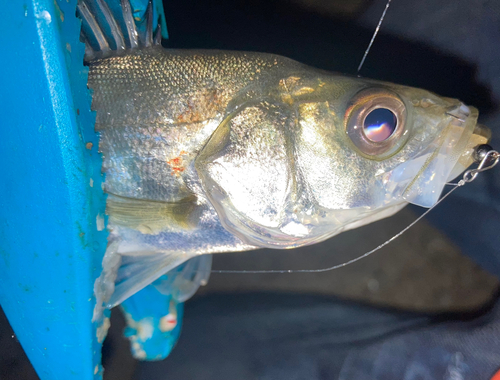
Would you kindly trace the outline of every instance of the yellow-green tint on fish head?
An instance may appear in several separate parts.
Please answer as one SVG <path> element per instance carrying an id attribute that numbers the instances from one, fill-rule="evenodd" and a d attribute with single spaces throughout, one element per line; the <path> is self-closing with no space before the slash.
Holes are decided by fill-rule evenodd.
<path id="1" fill-rule="evenodd" d="M 472 135 L 476 124 L 477 110 L 456 100 L 437 96 L 427 91 L 398 85 L 313 71 L 293 75 L 269 82 L 267 96 L 244 96 L 213 134 L 195 161 L 195 166 L 208 198 L 217 211 L 224 227 L 248 243 L 263 247 L 290 248 L 318 242 L 344 231 L 391 215 L 409 203 L 430 207 L 436 202 L 447 180 L 470 161 Z"/>

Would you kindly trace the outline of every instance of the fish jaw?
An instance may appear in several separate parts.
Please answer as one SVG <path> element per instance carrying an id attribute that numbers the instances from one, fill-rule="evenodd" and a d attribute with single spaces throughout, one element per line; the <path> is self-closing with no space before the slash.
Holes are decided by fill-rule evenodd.
<path id="1" fill-rule="evenodd" d="M 450 108 L 447 112 L 448 117 L 441 122 L 442 131 L 432 143 L 416 157 L 412 160 L 397 167 L 392 174 L 392 181 L 399 181 L 400 184 L 405 182 L 400 176 L 413 178 L 408 184 L 403 192 L 402 197 L 406 202 L 426 208 L 432 207 L 438 200 L 446 184 L 465 170 L 473 163 L 472 154 L 474 147 L 487 141 L 486 137 L 481 134 L 484 130 L 478 131 L 477 124 L 478 110 L 461 103 Z"/>

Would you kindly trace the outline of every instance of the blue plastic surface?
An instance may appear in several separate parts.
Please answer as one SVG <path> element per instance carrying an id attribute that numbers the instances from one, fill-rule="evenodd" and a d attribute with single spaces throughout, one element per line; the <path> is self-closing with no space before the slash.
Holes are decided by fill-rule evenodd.
<path id="1" fill-rule="evenodd" d="M 102 257 L 107 244 L 104 218 L 105 200 L 101 187 L 101 160 L 97 152 L 98 138 L 94 131 L 94 117 L 90 110 L 90 96 L 86 87 L 87 70 L 83 65 L 84 46 L 79 41 L 80 21 L 75 17 L 76 0 L 28 0 L 2 3 L 4 15 L 0 24 L 0 45 L 3 51 L 0 66 L 0 102 L 2 111 L 0 149 L 2 156 L 0 191 L 0 303 L 29 358 L 41 379 L 100 379 L 101 344 L 96 340 L 96 326 L 91 323 L 94 304 L 93 284 L 100 271 Z"/>
<path id="2" fill-rule="evenodd" d="M 132 352 L 135 358 L 142 360 L 161 360 L 168 356 L 178 340 L 180 334 L 183 314 L 183 303 L 178 303 L 174 301 L 170 295 L 162 295 L 153 285 L 149 285 L 122 303 L 121 307 L 124 313 L 128 326 L 125 330 L 124 335 L 130 339 Z"/>
<path id="3" fill-rule="evenodd" d="M 94 131 L 94 114 L 90 112 L 90 95 L 86 87 L 88 70 L 83 65 L 84 46 L 79 42 L 80 22 L 75 16 L 76 0 L 34 0 L 23 2 L 4 3 L 5 16 L 0 25 L 0 41 L 4 55 L 0 65 L 0 100 L 2 107 L 0 150 L 2 157 L 0 191 L 0 302 L 18 338 L 41 379 L 102 379 L 101 345 L 104 334 L 91 321 L 95 303 L 93 285 L 101 270 L 101 262 L 107 244 L 105 226 L 105 197 L 102 190 L 101 159 L 97 151 L 98 137 Z M 175 315 L 175 327 L 167 331 L 157 330 L 144 346 L 148 359 L 167 356 L 179 336 L 182 305 L 170 303 L 170 296 L 161 295 L 151 285 L 123 306 L 129 317 L 154 319 L 163 327 Z M 141 18 L 148 0 L 132 0 L 137 17 Z M 167 36 L 161 1 L 157 1 L 154 8 L 161 17 L 163 35 Z M 128 334 L 133 335 L 133 328 L 129 327 Z"/>

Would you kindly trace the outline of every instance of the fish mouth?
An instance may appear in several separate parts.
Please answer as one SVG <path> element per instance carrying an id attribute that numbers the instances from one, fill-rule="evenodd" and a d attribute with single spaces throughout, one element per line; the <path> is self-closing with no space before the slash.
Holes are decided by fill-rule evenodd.
<path id="1" fill-rule="evenodd" d="M 408 202 L 423 207 L 432 207 L 438 200 L 445 185 L 463 172 L 474 162 L 473 153 L 476 146 L 487 143 L 492 135 L 488 128 L 477 124 L 478 112 L 475 108 L 460 104 L 449 109 L 446 113 L 448 117 L 443 120 L 443 129 L 438 137 L 412 161 L 413 165 L 420 168 L 406 188 L 403 193 L 403 199 Z"/>

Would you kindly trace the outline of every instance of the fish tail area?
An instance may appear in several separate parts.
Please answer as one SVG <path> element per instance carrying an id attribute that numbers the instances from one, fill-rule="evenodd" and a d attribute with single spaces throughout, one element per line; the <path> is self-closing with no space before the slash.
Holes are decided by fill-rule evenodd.
<path id="1" fill-rule="evenodd" d="M 144 10 L 134 8 L 130 0 L 78 0 L 77 13 L 82 20 L 81 40 L 86 45 L 84 60 L 90 62 L 96 59 L 106 58 L 124 54 L 126 51 L 150 47 L 161 44 L 162 28 L 161 28 L 163 13 L 161 1 L 156 1 L 160 6 L 153 7 L 153 0 L 149 0 Z"/>
<path id="2" fill-rule="evenodd" d="M 141 254 L 121 255 L 121 259 L 116 275 L 113 292 L 107 303 L 106 307 L 113 307 L 119 304 L 132 295 L 151 283 L 163 294 L 167 294 L 171 295 L 179 302 L 183 302 L 190 298 L 197 290 L 200 286 L 205 285 L 208 281 L 210 274 L 212 262 L 212 256 L 208 255 L 188 256 L 184 254 L 168 254 L 156 253 L 149 255 Z"/>

